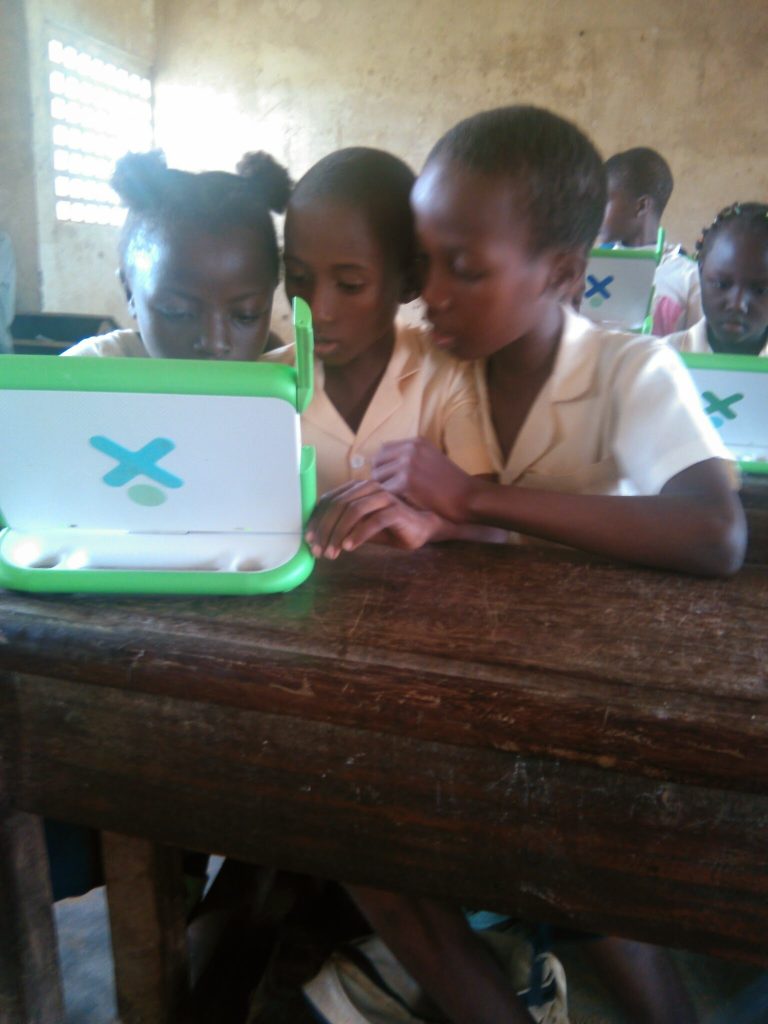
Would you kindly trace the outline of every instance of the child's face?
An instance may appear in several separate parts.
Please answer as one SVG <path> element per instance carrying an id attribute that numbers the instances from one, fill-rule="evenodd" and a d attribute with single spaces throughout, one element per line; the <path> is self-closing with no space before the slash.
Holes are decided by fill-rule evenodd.
<path id="1" fill-rule="evenodd" d="M 607 184 L 607 202 L 603 221 L 597 236 L 597 244 L 620 243 L 626 246 L 637 246 L 643 233 L 643 224 L 639 215 L 637 198 L 633 196 L 615 180 L 609 177 Z"/>
<path id="2" fill-rule="evenodd" d="M 560 297 L 552 287 L 552 253 L 531 254 L 527 221 L 515 213 L 515 192 L 506 181 L 469 171 L 459 164 L 437 160 L 428 165 L 417 180 L 412 197 L 420 250 L 425 261 L 425 281 L 422 293 L 437 345 L 464 359 L 485 357 L 524 337 L 534 337 L 551 319 Z"/>
<path id="3" fill-rule="evenodd" d="M 365 352 L 378 345 L 391 344 L 395 317 L 402 297 L 403 280 L 386 259 L 364 212 L 357 207 L 325 199 L 308 199 L 289 204 L 285 226 L 285 288 L 290 300 L 299 295 L 310 305 L 313 321 L 316 354 L 324 363 L 334 366 L 346 365 Z"/>
<path id="4" fill-rule="evenodd" d="M 757 354 L 765 344 L 768 327 L 768 247 L 765 234 L 742 231 L 735 224 L 721 229 L 712 243 L 700 269 L 702 305 L 712 346 L 715 351 L 728 353 Z"/>
<path id="5" fill-rule="evenodd" d="M 276 281 L 259 231 L 246 227 L 229 228 L 213 234 L 190 227 L 180 226 L 153 230 L 142 245 L 133 249 L 130 263 L 122 272 L 130 307 L 146 349 L 152 357 L 192 359 L 255 360 L 263 353 L 268 337 L 273 295 Z"/>

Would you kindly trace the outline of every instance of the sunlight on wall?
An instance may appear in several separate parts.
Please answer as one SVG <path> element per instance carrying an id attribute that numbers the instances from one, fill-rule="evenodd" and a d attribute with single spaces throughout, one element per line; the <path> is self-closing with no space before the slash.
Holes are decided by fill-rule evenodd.
<path id="1" fill-rule="evenodd" d="M 285 112 L 259 115 L 257 133 L 250 128 L 251 118 L 243 112 L 241 100 L 232 92 L 219 91 L 213 88 L 174 84 L 159 88 L 157 99 L 156 142 L 166 155 L 168 165 L 192 171 L 219 169 L 234 171 L 236 164 L 247 150 L 265 150 L 280 160 L 284 159 L 286 129 Z M 270 96 L 261 96 L 259 107 L 269 109 Z M 194 111 L 194 128 L 190 120 L 190 111 Z"/>

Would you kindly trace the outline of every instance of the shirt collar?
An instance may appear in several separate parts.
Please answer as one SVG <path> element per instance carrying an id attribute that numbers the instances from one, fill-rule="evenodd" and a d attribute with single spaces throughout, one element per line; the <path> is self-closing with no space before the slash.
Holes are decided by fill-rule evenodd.
<path id="1" fill-rule="evenodd" d="M 558 351 L 549 381 L 550 399 L 553 403 L 569 401 L 579 398 L 587 392 L 592 385 L 600 355 L 601 343 L 600 333 L 589 319 L 576 313 L 571 307 L 563 305 L 564 322 Z"/>

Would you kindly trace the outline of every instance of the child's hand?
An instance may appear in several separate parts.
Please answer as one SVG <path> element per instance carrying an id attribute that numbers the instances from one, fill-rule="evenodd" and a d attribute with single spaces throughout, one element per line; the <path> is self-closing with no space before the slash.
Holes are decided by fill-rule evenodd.
<path id="1" fill-rule="evenodd" d="M 473 478 L 458 467 L 434 445 L 422 438 L 414 438 L 404 441 L 393 442 L 383 445 L 373 460 L 372 477 L 386 489 L 403 497 L 419 508 L 428 509 L 449 520 L 459 522 L 467 520 L 467 509 Z"/>
<path id="2" fill-rule="evenodd" d="M 429 512 L 414 508 L 370 479 L 348 483 L 328 493 L 321 498 L 311 518 L 306 531 L 306 539 L 314 556 L 335 559 L 343 551 L 352 551 L 367 541 L 373 540 L 409 550 L 415 550 L 433 538 L 439 530 L 439 519 Z"/>

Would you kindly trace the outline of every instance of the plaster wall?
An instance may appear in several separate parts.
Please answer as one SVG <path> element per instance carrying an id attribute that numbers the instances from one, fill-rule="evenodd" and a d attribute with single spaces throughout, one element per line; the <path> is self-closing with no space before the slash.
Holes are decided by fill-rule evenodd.
<path id="1" fill-rule="evenodd" d="M 49 37 L 75 32 L 72 42 L 87 41 L 92 52 L 107 59 L 124 59 L 129 67 L 144 71 L 152 64 L 154 52 L 154 0 L 135 0 L 130 5 L 114 0 L 37 0 L 10 0 L 11 7 L 20 8 L 15 22 L 23 21 L 18 48 L 11 53 L 13 84 L 19 95 L 13 109 L 17 111 L 11 130 L 18 145 L 19 156 L 8 198 L 19 202 L 21 220 L 14 238 L 21 270 L 17 309 L 65 312 L 87 312 L 114 316 L 121 324 L 127 321 L 124 299 L 115 276 L 117 228 L 56 221 L 53 185 L 51 130 L 47 92 L 47 45 Z M 4 61 L 0 80 L 4 83 L 8 74 Z M 0 186 L 5 176 L 0 162 Z"/>
<path id="2" fill-rule="evenodd" d="M 514 102 L 545 104 L 585 127 L 605 156 L 634 144 L 659 148 L 671 164 L 677 184 L 664 221 L 670 237 L 691 245 L 703 224 L 722 206 L 738 198 L 765 198 L 768 191 L 768 121 L 763 114 L 768 88 L 768 7 L 763 0 L 585 0 L 472 0 L 390 0 L 385 5 L 378 0 L 158 0 L 156 107 L 158 138 L 173 163 L 194 169 L 232 168 L 244 150 L 265 147 L 285 162 L 296 177 L 328 150 L 355 143 L 388 147 L 418 167 L 435 139 L 458 118 L 485 107 Z"/>
<path id="3" fill-rule="evenodd" d="M 39 310 L 41 298 L 38 269 L 37 209 L 33 172 L 33 157 L 31 133 L 32 111 L 28 80 L 28 53 L 26 20 L 22 0 L 5 0 L 0 6 L 0 137 L 3 141 L 0 151 L 0 229 L 8 233 L 14 246 L 17 275 L 16 309 Z"/>

